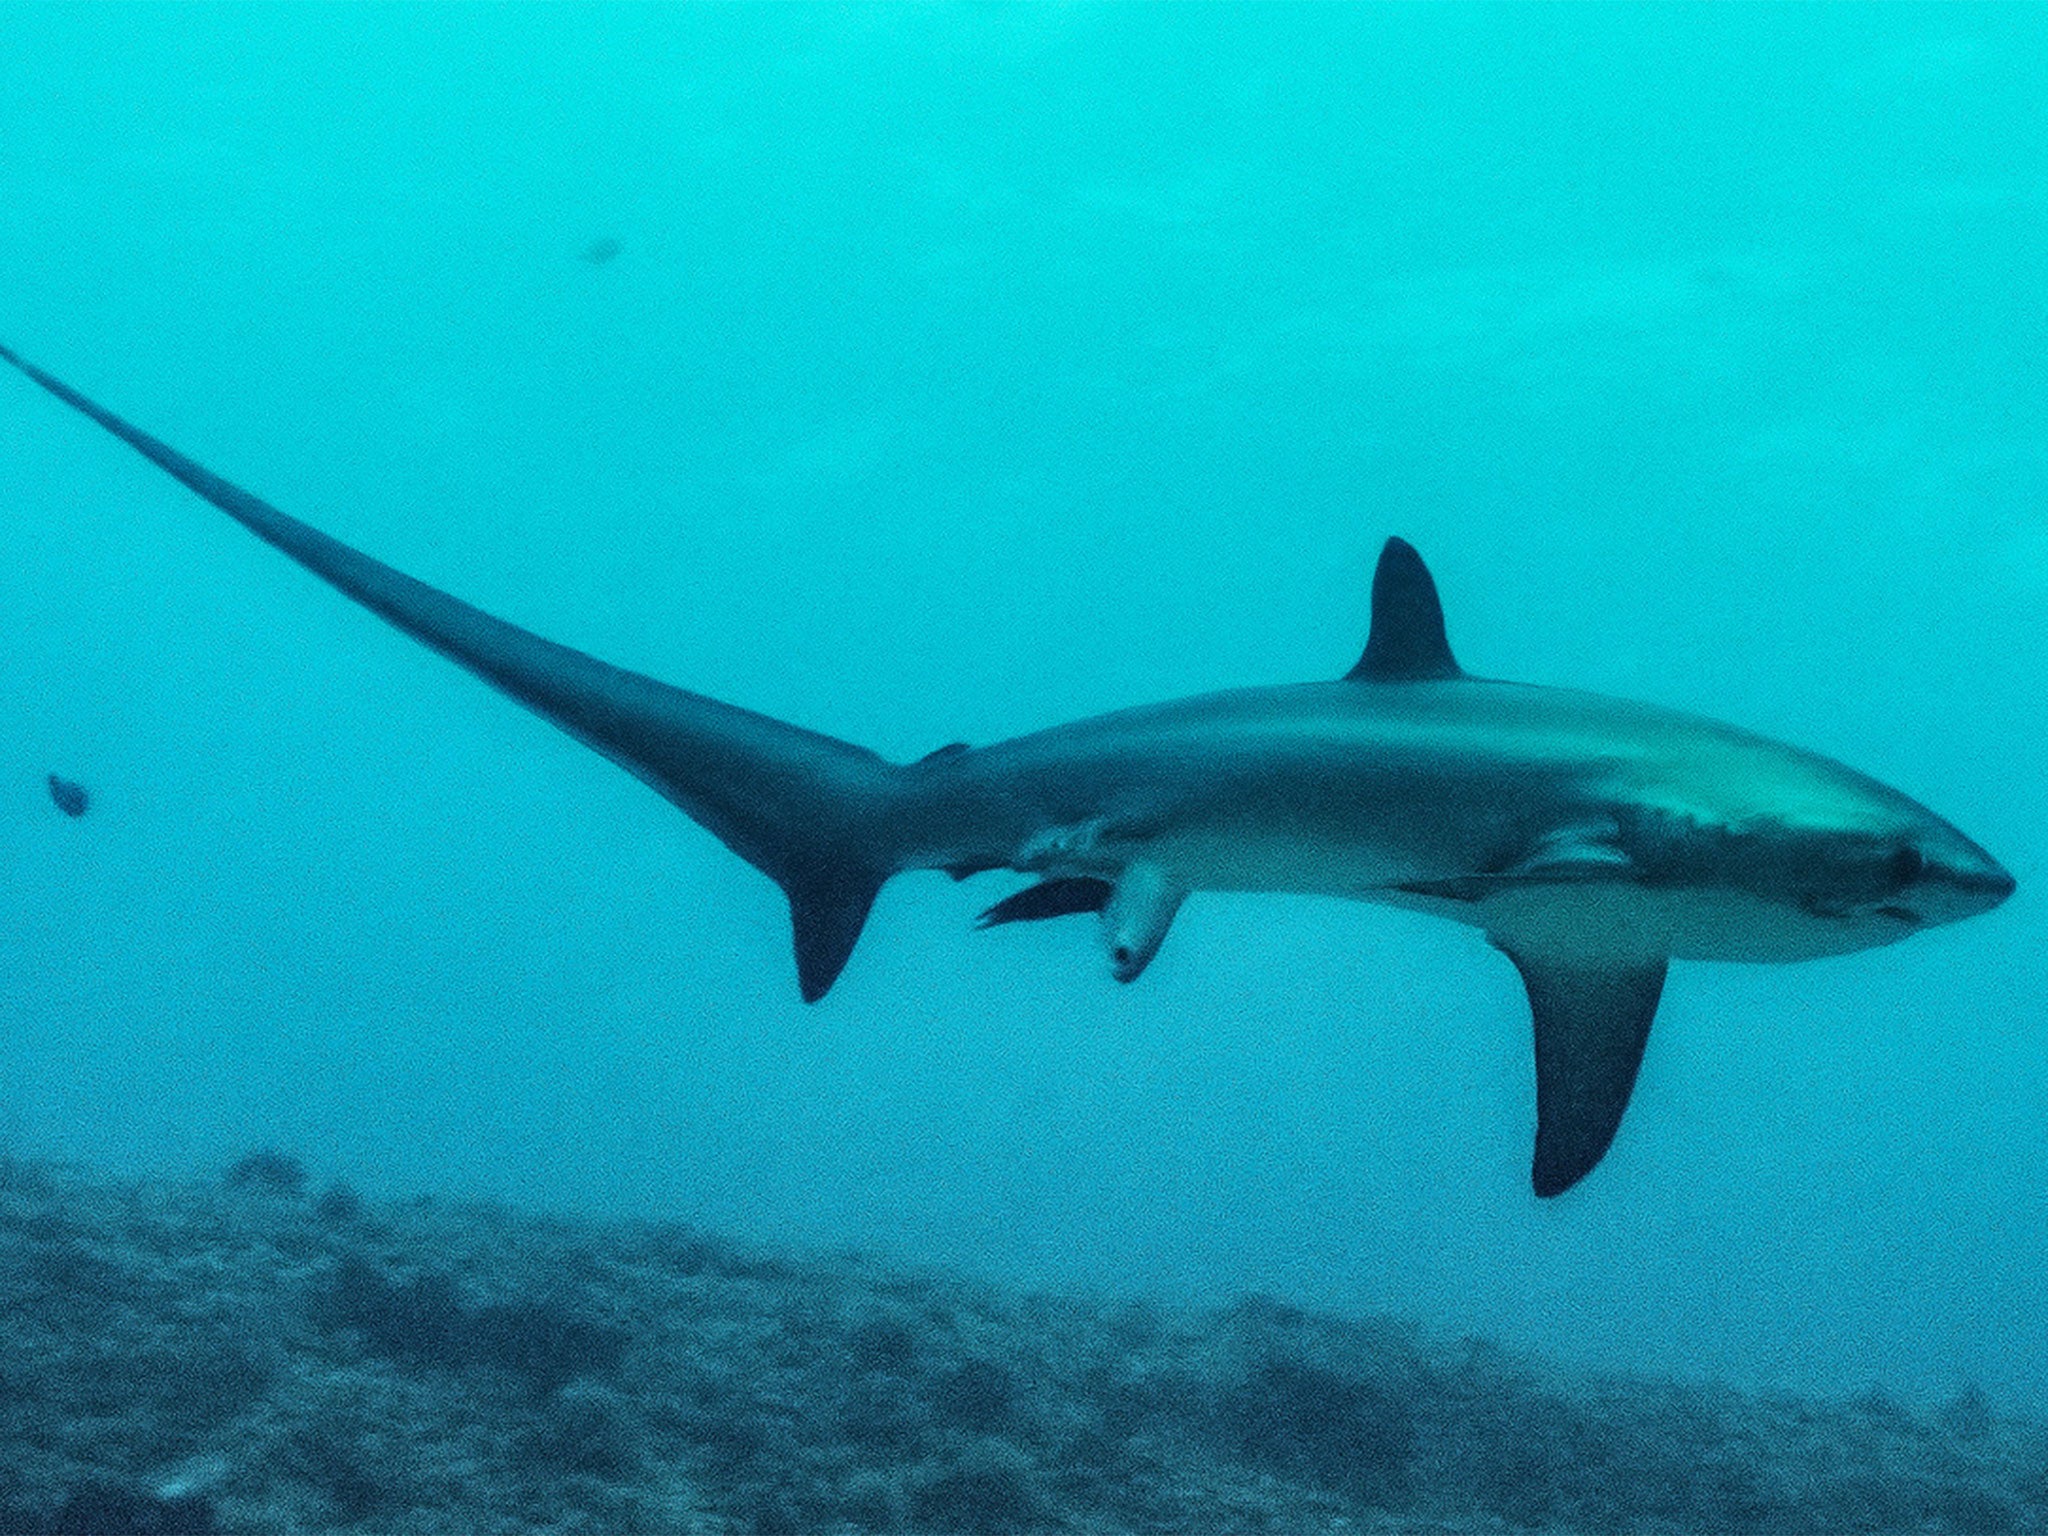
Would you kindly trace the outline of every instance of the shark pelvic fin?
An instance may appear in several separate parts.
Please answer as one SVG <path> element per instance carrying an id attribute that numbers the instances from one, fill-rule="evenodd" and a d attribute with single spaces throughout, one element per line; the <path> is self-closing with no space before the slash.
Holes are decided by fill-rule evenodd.
<path id="1" fill-rule="evenodd" d="M 1370 627 L 1367 645 L 1358 663 L 1346 674 L 1346 679 L 1370 682 L 1401 682 L 1455 679 L 1465 675 L 1454 659 L 1448 645 L 1443 614 L 1435 584 L 1416 549 L 1397 536 L 1386 541 L 1379 559 L 1372 586 Z"/>
<path id="2" fill-rule="evenodd" d="M 1536 1068 L 1538 1121 L 1531 1180 L 1538 1197 L 1556 1197 L 1595 1168 L 1612 1143 L 1632 1093 L 1668 966 L 1665 959 L 1599 962 L 1520 954 L 1495 940 L 1522 976 L 1532 1010 Z"/>
<path id="3" fill-rule="evenodd" d="M 1103 938 L 1111 959 L 1114 979 L 1127 983 L 1136 979 L 1149 964 L 1163 942 L 1186 893 L 1171 881 L 1162 867 L 1152 862 L 1137 862 L 1126 866 L 1102 910 Z"/>

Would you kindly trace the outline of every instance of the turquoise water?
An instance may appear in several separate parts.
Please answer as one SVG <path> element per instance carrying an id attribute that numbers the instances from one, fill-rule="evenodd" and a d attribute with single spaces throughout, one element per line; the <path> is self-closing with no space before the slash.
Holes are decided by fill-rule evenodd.
<path id="1" fill-rule="evenodd" d="M 815 1009 L 797 1001 L 780 893 L 635 782 L 316 584 L 22 382 L 0 380 L 0 783 L 0 1143 L 124 1170 L 208 1171 L 267 1144 L 377 1193 L 490 1194 L 536 1208 L 671 1214 L 739 1235 L 870 1250 L 1048 1288 L 1391 1310 L 1587 1362 L 1837 1392 L 1874 1382 L 1919 1399 L 1979 1381 L 2002 1403 L 2048 1407 L 2048 1056 L 2041 921 L 2048 356 L 2048 13 L 2030 9 L 327 9 L 12 7 L 0 32 L 0 338 L 293 513 L 506 617 L 614 661 L 904 758 L 1158 697 L 1342 673 L 1358 654 L 1372 553 L 1398 531 L 1436 568 L 1458 654 L 1476 672 L 1608 691 L 1705 712 L 1844 758 L 1923 799 L 2000 855 L 2022 888 L 1998 913 L 1884 951 L 1796 967 L 1675 966 L 1632 1111 L 1606 1164 L 1560 1202 L 1530 1197 L 1528 1020 L 1514 972 L 1473 933 L 1415 916 L 1286 898 L 1197 898 L 1138 985 L 1115 987 L 1086 922 L 970 929 L 997 890 L 920 876 L 889 888 L 841 984 Z M 49 804 L 51 770 L 94 795 L 75 822 Z"/>

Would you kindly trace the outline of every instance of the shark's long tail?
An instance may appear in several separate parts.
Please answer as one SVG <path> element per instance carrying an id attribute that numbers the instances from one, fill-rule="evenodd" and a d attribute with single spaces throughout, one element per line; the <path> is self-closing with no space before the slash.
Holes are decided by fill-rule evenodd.
<path id="1" fill-rule="evenodd" d="M 906 864 L 901 813 L 917 774 L 858 747 L 626 671 L 507 623 L 344 545 L 218 476 L 0 345 L 0 359 L 96 423 L 321 579 L 621 765 L 662 794 L 782 887 L 791 909 L 800 990 L 808 1002 L 823 997 L 849 958 L 880 886 Z"/>

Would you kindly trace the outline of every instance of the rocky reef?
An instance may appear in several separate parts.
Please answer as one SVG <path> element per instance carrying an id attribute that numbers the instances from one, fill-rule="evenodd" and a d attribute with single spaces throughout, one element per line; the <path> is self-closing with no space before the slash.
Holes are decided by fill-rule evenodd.
<path id="1" fill-rule="evenodd" d="M 265 1150 L 208 1184 L 122 1183 L 44 1164 L 0 1163 L 0 1532 L 458 1533 L 1255 1532 L 2022 1532 L 2048 1530 L 2048 1429 L 2002 1417 L 1974 1391 L 1922 1414 L 1875 1393 L 1841 1403 L 1566 1374 L 1477 1341 L 1432 1341 L 1399 1322 L 1314 1315 L 1258 1298 L 1208 1312 L 1016 1293 L 851 1257 L 766 1252 L 677 1225 L 551 1219 L 441 1201 L 370 1202 L 342 1185 L 316 1189 L 291 1157 Z"/>

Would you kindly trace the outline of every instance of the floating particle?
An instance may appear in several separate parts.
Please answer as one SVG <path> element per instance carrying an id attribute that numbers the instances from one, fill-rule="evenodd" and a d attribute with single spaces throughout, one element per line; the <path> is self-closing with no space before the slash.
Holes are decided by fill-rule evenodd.
<path id="1" fill-rule="evenodd" d="M 55 805 L 68 816 L 75 818 L 84 815 L 89 805 L 88 791 L 81 785 L 52 773 L 47 779 L 50 796 Z"/>

